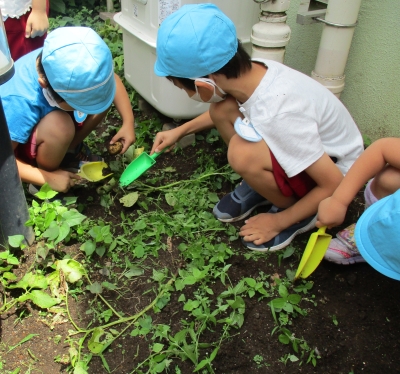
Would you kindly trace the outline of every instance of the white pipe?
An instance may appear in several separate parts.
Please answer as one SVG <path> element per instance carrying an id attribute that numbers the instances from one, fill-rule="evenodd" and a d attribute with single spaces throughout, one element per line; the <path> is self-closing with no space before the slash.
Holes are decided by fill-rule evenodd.
<path id="1" fill-rule="evenodd" d="M 259 22 L 253 26 L 251 38 L 252 46 L 252 58 L 262 58 L 274 60 L 283 63 L 286 45 L 289 43 L 291 31 L 289 26 L 286 23 L 287 16 L 286 12 L 289 8 L 290 4 L 290 0 L 283 0 L 277 1 L 265 0 L 260 6 L 262 11 Z"/>
<path id="2" fill-rule="evenodd" d="M 325 17 L 325 21 L 315 67 L 311 75 L 315 79 L 332 91 L 339 98 L 344 88 L 345 80 L 344 72 L 347 61 L 351 43 L 361 3 L 361 0 L 329 0 Z"/>

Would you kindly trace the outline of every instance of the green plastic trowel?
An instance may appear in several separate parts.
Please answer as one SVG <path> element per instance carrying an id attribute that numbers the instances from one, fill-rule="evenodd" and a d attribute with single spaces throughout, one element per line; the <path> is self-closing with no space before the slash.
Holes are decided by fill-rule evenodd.
<path id="1" fill-rule="evenodd" d="M 310 237 L 296 273 L 295 279 L 308 277 L 319 265 L 329 245 L 332 236 L 325 233 L 326 226 L 320 228 L 317 232 L 312 233 Z"/>
<path id="2" fill-rule="evenodd" d="M 122 174 L 119 180 L 120 185 L 123 187 L 128 185 L 134 181 L 138 178 L 152 166 L 155 164 L 155 158 L 163 152 L 164 151 L 157 153 L 153 153 L 151 156 L 144 152 L 142 153 L 135 159 L 131 162 Z"/>

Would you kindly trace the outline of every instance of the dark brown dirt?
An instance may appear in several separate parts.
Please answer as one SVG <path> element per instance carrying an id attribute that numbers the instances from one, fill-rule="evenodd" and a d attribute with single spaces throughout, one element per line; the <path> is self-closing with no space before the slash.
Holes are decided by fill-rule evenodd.
<path id="1" fill-rule="evenodd" d="M 259 301 L 255 298 L 245 298 L 246 306 L 245 319 L 242 328 L 231 332 L 231 337 L 223 342 L 217 356 L 213 362 L 214 372 L 220 374 L 268 373 L 308 373 L 343 374 L 356 373 L 385 374 L 400 373 L 399 339 L 400 333 L 400 283 L 381 275 L 367 264 L 340 266 L 323 261 L 319 267 L 308 279 L 314 282 L 311 294 L 306 295 L 300 306 L 308 311 L 308 315 L 295 318 L 290 328 L 296 337 L 305 339 L 309 346 L 317 349 L 320 355 L 316 366 L 287 361 L 286 365 L 278 360 L 293 349 L 279 342 L 276 334 L 270 335 L 275 325 L 267 299 Z M 0 373 L 10 373 L 17 368 L 21 369 L 20 373 L 67 373 L 68 351 L 68 331 L 71 327 L 65 315 L 44 314 L 36 309 L 23 305 L 18 309 L 12 309 L 9 313 L 1 315 L 1 326 Z M 232 246 L 239 252 L 230 259 L 229 278 L 234 285 L 243 277 L 256 277 L 261 273 L 283 277 L 287 269 L 295 269 L 301 256 L 299 252 L 279 264 L 278 253 L 265 254 L 256 260 L 245 260 L 246 251 L 237 240 Z M 105 357 L 112 372 L 123 374 L 135 373 L 134 368 L 150 354 L 151 337 L 131 337 L 129 332 L 106 352 Z M 127 315 L 140 311 L 154 299 L 153 284 L 146 281 L 154 269 L 150 261 L 144 275 L 130 280 L 123 285 L 125 292 L 107 291 L 102 295 L 114 305 L 115 309 Z M 135 218 L 135 209 L 122 207 L 116 199 L 109 215 L 100 204 L 100 197 L 91 189 L 79 189 L 79 201 L 86 203 L 85 214 L 91 218 L 102 218 L 118 222 L 121 210 Z M 179 321 L 187 319 L 187 314 L 182 309 L 182 303 L 178 302 L 179 292 L 174 292 L 169 303 L 160 313 L 148 312 L 156 324 L 171 324 L 172 334 L 182 328 Z M 96 303 L 95 298 L 80 293 L 76 299 L 68 297 L 73 319 L 78 326 L 86 326 L 92 318 L 87 312 L 91 303 Z M 173 274 L 183 263 L 177 248 L 178 242 L 173 237 L 168 251 L 161 252 L 156 264 L 161 267 L 166 266 Z M 182 164 L 173 154 L 165 154 L 154 167 L 161 168 L 170 165 L 179 166 L 179 175 L 183 177 L 197 168 L 196 159 Z M 363 211 L 362 196 L 361 192 L 351 205 L 345 223 L 331 232 L 332 234 L 356 220 Z M 174 360 L 169 367 L 169 373 L 175 373 L 175 366 L 179 365 L 182 374 L 191 374 L 195 370 L 189 361 Z M 94 357 L 91 362 L 89 374 L 106 374 L 100 358 Z M 207 330 L 202 337 L 203 342 L 214 342 L 220 335 L 219 324 L 212 330 Z M 23 263 L 26 268 L 34 261 L 35 249 L 33 245 L 23 257 Z M 296 238 L 294 242 L 295 247 L 304 248 L 309 236 L 308 232 Z M 213 145 L 199 141 L 194 149 L 213 153 Z M 100 268 L 92 268 L 92 280 L 104 281 L 109 278 L 99 272 Z M 39 334 L 10 352 L 10 347 L 14 346 L 29 334 Z M 212 287 L 214 294 L 219 294 L 227 287 L 217 282 Z M 78 245 L 72 245 L 66 248 L 71 254 L 80 256 Z M 259 366 L 254 359 L 258 354 L 263 360 Z M 221 196 L 233 187 L 225 185 Z M 195 154 L 191 147 L 183 151 Z M 88 196 L 94 197 L 92 202 L 86 202 Z M 112 268 L 113 272 L 119 273 L 122 269 Z M 112 267 L 106 258 L 104 264 Z"/>

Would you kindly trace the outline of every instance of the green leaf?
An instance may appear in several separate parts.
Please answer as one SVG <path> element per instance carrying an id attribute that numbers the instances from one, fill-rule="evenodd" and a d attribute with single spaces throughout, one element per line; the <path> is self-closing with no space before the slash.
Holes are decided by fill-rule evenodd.
<path id="1" fill-rule="evenodd" d="M 171 206 L 175 206 L 178 200 L 177 199 L 174 195 L 175 194 L 170 193 L 166 193 L 165 196 L 166 202 Z"/>
<path id="2" fill-rule="evenodd" d="M 131 207 L 132 206 L 137 202 L 139 195 L 139 193 L 137 192 L 133 192 L 126 195 L 119 199 L 120 203 L 124 205 L 123 206 L 127 207 Z"/>
<path id="3" fill-rule="evenodd" d="M 59 193 L 57 192 L 52 190 L 50 186 L 46 183 L 40 188 L 40 189 L 38 193 L 34 194 L 40 199 L 43 200 L 47 199 L 51 199 L 57 195 Z"/>
<path id="4" fill-rule="evenodd" d="M 14 235 L 8 237 L 8 242 L 11 247 L 15 248 L 19 248 L 24 244 L 25 240 L 24 236 L 22 235 Z"/>
<path id="5" fill-rule="evenodd" d="M 294 247 L 290 246 L 288 246 L 283 253 L 283 257 L 284 259 L 289 257 L 293 254 L 295 250 Z"/>
<path id="6" fill-rule="evenodd" d="M 165 278 L 165 273 L 161 271 L 157 271 L 156 269 L 153 269 L 153 273 L 152 278 L 157 282 L 162 282 Z"/>
<path id="7" fill-rule="evenodd" d="M 29 288 L 35 288 L 46 289 L 48 285 L 48 283 L 44 275 L 38 274 L 28 273 L 24 275 L 24 276 L 18 283 L 14 285 L 10 285 L 9 288 L 22 288 L 26 290 Z"/>
<path id="8" fill-rule="evenodd" d="M 80 246 L 80 250 L 85 252 L 86 256 L 91 256 L 94 252 L 96 248 L 96 244 L 93 241 L 89 240 L 88 240 Z"/>
<path id="9" fill-rule="evenodd" d="M 290 294 L 287 299 L 291 304 L 295 304 L 296 305 L 301 301 L 302 297 L 300 295 L 296 294 Z"/>
<path id="10" fill-rule="evenodd" d="M 67 223 L 69 227 L 72 227 L 78 225 L 87 218 L 86 217 L 86 216 L 80 213 L 75 209 L 71 209 L 62 214 L 62 219 Z"/>
<path id="11" fill-rule="evenodd" d="M 73 374 L 88 374 L 88 373 L 86 369 L 86 363 L 82 361 L 79 361 L 76 365 L 74 369 L 74 370 Z M 51 0 L 53 1 L 55 0 Z"/>
<path id="12" fill-rule="evenodd" d="M 105 254 L 106 250 L 106 248 L 103 244 L 103 246 L 96 247 L 96 254 L 101 257 Z"/>
<path id="13" fill-rule="evenodd" d="M 60 228 L 53 222 L 53 223 L 43 234 L 43 236 L 47 238 L 52 241 L 53 240 L 54 240 L 58 237 L 60 232 Z"/>
<path id="14" fill-rule="evenodd" d="M 164 345 L 159 343 L 155 343 L 152 348 L 153 351 L 157 353 L 161 352 L 164 346 Z"/>
<path id="15" fill-rule="evenodd" d="M 2 274 L 2 277 L 8 280 L 13 281 L 17 279 L 16 275 L 14 273 L 6 272 Z"/>
<path id="16" fill-rule="evenodd" d="M 114 290 L 118 288 L 117 286 L 113 284 L 106 281 L 102 282 L 101 285 L 105 288 L 110 290 Z"/>
<path id="17" fill-rule="evenodd" d="M 60 260 L 56 261 L 56 267 L 58 270 L 62 270 L 66 277 L 66 280 L 71 283 L 75 283 L 77 281 L 82 278 L 82 276 L 86 274 L 86 272 L 82 265 L 76 261 L 71 259 L 67 259 L 63 260 Z"/>
<path id="18" fill-rule="evenodd" d="M 245 307 L 245 303 L 242 297 L 238 296 L 235 296 L 237 297 L 233 300 L 227 300 L 227 303 L 234 309 L 243 308 Z"/>
<path id="19" fill-rule="evenodd" d="M 278 291 L 280 295 L 282 298 L 286 298 L 288 295 L 288 291 L 286 287 L 282 284 L 280 284 L 279 287 L 279 291 Z"/>
<path id="20" fill-rule="evenodd" d="M 132 278 L 131 277 L 143 275 L 144 271 L 143 269 L 136 265 L 131 265 L 128 271 L 124 273 L 124 276 L 128 278 Z"/>
<path id="21" fill-rule="evenodd" d="M 143 246 L 139 245 L 135 247 L 134 252 L 136 257 L 138 258 L 142 258 L 144 256 L 145 252 L 145 250 Z"/>
<path id="22" fill-rule="evenodd" d="M 59 228 L 59 234 L 55 242 L 56 245 L 58 243 L 67 237 L 70 231 L 70 227 L 65 221 Z"/>
<path id="23" fill-rule="evenodd" d="M 101 284 L 97 282 L 94 283 L 86 287 L 91 293 L 96 294 L 101 294 L 103 290 Z"/>
<path id="24" fill-rule="evenodd" d="M 277 298 L 272 300 L 271 301 L 272 306 L 276 309 L 282 309 L 286 303 L 287 303 L 285 299 L 281 298 Z"/>
<path id="25" fill-rule="evenodd" d="M 286 345 L 290 343 L 290 341 L 289 337 L 283 334 L 280 334 L 278 338 L 279 340 L 282 344 L 286 344 Z"/>
<path id="26" fill-rule="evenodd" d="M 106 349 L 106 345 L 99 341 L 100 339 L 104 334 L 104 330 L 101 328 L 95 328 L 89 341 L 88 342 L 88 347 L 91 352 L 95 354 L 98 354 L 102 352 L 105 347 Z"/>
<path id="27" fill-rule="evenodd" d="M 210 192 L 208 194 L 208 199 L 213 203 L 217 203 L 219 200 L 219 198 L 217 194 L 218 193 Z"/>
<path id="28" fill-rule="evenodd" d="M 244 278 L 244 280 L 250 287 L 254 288 L 256 285 L 256 280 L 255 280 L 252 278 Z"/>
<path id="29" fill-rule="evenodd" d="M 42 290 L 33 290 L 33 291 L 20 297 L 18 300 L 21 301 L 31 300 L 33 303 L 41 308 L 47 309 L 59 303 L 61 301 L 60 300 L 53 298 Z"/>

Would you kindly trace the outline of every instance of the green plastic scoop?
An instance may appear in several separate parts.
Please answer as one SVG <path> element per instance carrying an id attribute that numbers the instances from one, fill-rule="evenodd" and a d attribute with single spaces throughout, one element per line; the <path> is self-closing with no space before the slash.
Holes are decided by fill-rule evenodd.
<path id="1" fill-rule="evenodd" d="M 157 153 L 153 153 L 151 156 L 144 152 L 140 154 L 137 158 L 132 161 L 121 175 L 119 182 L 122 187 L 127 186 L 138 178 L 146 171 L 155 164 L 155 158 L 164 151 Z"/>
<path id="2" fill-rule="evenodd" d="M 302 257 L 298 268 L 295 277 L 295 279 L 308 277 L 319 265 L 329 245 L 332 236 L 325 233 L 326 226 L 320 228 L 317 232 L 311 234 L 305 250 Z"/>

